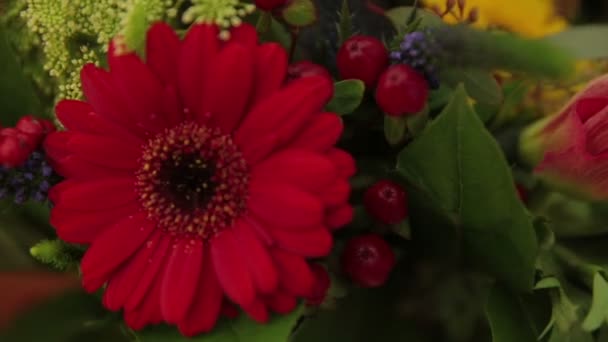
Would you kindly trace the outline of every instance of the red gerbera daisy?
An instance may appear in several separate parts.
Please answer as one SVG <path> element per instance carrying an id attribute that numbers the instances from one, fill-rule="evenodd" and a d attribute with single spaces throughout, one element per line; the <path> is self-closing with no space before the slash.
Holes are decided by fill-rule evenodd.
<path id="1" fill-rule="evenodd" d="M 332 95 L 332 84 L 324 77 L 303 78 L 284 85 L 288 61 L 285 50 L 273 43 L 258 45 L 256 30 L 246 24 L 234 30 L 230 42 L 219 41 L 217 28 L 210 25 L 193 25 L 183 42 L 166 24 L 156 24 L 148 33 L 145 63 L 134 54 L 117 55 L 111 46 L 109 57 L 110 72 L 89 64 L 80 73 L 86 102 L 66 100 L 59 103 L 55 112 L 67 130 L 50 135 L 45 144 L 58 172 L 67 178 L 51 190 L 50 199 L 55 203 L 50 219 L 62 240 L 91 245 L 82 261 L 83 287 L 92 292 L 106 284 L 103 303 L 110 310 L 123 310 L 128 325 L 137 330 L 148 324 L 164 322 L 177 325 L 183 334 L 192 335 L 213 329 L 225 300 L 238 305 L 259 323 L 268 321 L 268 310 L 285 314 L 296 307 L 296 299 L 309 296 L 314 286 L 314 277 L 305 258 L 327 256 L 332 246 L 331 231 L 351 221 L 352 209 L 347 202 L 350 189 L 347 179 L 356 171 L 350 155 L 334 146 L 343 129 L 339 116 L 321 111 Z"/>

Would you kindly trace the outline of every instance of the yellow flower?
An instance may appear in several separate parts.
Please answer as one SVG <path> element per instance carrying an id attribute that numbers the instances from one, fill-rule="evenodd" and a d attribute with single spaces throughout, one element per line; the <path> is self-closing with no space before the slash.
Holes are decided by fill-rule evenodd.
<path id="1" fill-rule="evenodd" d="M 564 18 L 557 14 L 556 6 L 553 0 L 466 0 L 466 5 L 464 18 L 466 18 L 473 9 L 477 7 L 478 15 L 477 21 L 473 25 L 479 28 L 499 28 L 531 38 L 537 38 L 559 32 L 567 26 L 567 22 Z M 436 7 L 443 11 L 446 9 L 446 0 L 424 0 L 423 3 L 428 7 Z M 444 20 L 448 22 L 453 23 L 460 21 L 458 14 L 458 6 L 454 6 L 452 13 L 445 15 Z"/>

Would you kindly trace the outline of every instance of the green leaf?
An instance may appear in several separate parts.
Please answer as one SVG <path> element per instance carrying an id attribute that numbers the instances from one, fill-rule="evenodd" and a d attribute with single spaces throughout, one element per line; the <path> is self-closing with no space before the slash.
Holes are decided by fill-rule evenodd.
<path id="1" fill-rule="evenodd" d="M 245 314 L 241 314 L 236 320 L 224 320 L 217 325 L 212 332 L 200 335 L 194 338 L 187 338 L 181 335 L 175 327 L 162 326 L 150 328 L 138 334 L 139 342 L 185 342 L 189 341 L 198 342 L 286 342 L 296 325 L 302 314 L 303 308 L 301 307 L 289 314 L 281 316 L 276 316 L 268 324 L 259 324 L 249 319 Z"/>
<path id="2" fill-rule="evenodd" d="M 528 93 L 530 89 L 530 84 L 524 81 L 518 81 L 513 83 L 509 84 L 504 87 L 504 101 L 498 112 L 494 118 L 491 125 L 493 127 L 499 127 L 505 123 L 511 121 L 519 115 L 518 107 L 521 105 L 525 97 Z"/>
<path id="3" fill-rule="evenodd" d="M 503 100 L 503 95 L 501 87 L 491 73 L 487 71 L 476 69 L 450 69 L 442 73 L 441 77 L 447 84 L 454 87 L 461 83 L 463 83 L 466 90 L 470 97 L 474 99 L 476 102 L 491 105 L 499 105 Z"/>
<path id="4" fill-rule="evenodd" d="M 23 69 L 19 64 L 16 56 L 9 42 L 4 28 L 0 25 L 0 122 L 3 126 L 8 125 L 12 125 L 22 116 L 26 114 L 40 114 L 40 103 L 32 84 L 23 73 Z"/>
<path id="5" fill-rule="evenodd" d="M 384 129 L 385 137 L 388 143 L 392 145 L 397 145 L 404 141 L 406 135 L 407 129 L 407 117 L 397 117 L 386 115 L 384 117 Z"/>
<path id="6" fill-rule="evenodd" d="M 593 331 L 599 329 L 603 323 L 607 321 L 608 317 L 608 284 L 602 275 L 599 272 L 595 274 L 593 282 L 593 294 L 591 308 L 583 322 L 582 328 L 586 331 Z"/>
<path id="7" fill-rule="evenodd" d="M 544 323 L 546 312 L 546 308 L 540 303 L 526 301 L 523 297 L 515 294 L 501 287 L 494 287 L 490 293 L 486 307 L 486 312 L 491 329 L 493 342 L 536 342 L 540 334 L 540 329 Z M 534 308 L 540 312 L 538 314 Z"/>
<path id="8" fill-rule="evenodd" d="M 608 44 L 605 44 L 606 37 L 608 36 L 608 25 L 585 25 L 581 26 L 574 26 L 564 31 L 546 38 L 550 42 L 565 49 L 572 51 L 578 59 L 594 59 L 608 57 Z"/>
<path id="9" fill-rule="evenodd" d="M 423 134 L 403 150 L 398 157 L 398 171 L 415 187 L 423 190 L 434 204 L 449 217 L 461 232 L 464 253 L 472 263 L 517 289 L 528 290 L 532 288 L 537 250 L 536 238 L 532 220 L 517 195 L 510 169 L 499 146 L 483 125 L 468 103 L 467 95 L 462 86 L 455 91 L 452 100 L 436 120 L 427 126 Z"/>
<path id="10" fill-rule="evenodd" d="M 317 18 L 317 10 L 315 4 L 312 0 L 292 0 L 282 11 L 282 18 L 290 25 L 296 27 L 304 27 L 309 26 L 316 22 Z"/>
<path id="11" fill-rule="evenodd" d="M 385 16 L 390 20 L 396 30 L 400 31 L 407 26 L 407 22 L 415 8 L 410 6 L 402 6 L 393 8 L 385 12 Z M 418 8 L 416 11 L 416 16 L 421 19 L 420 23 L 420 27 L 437 27 L 443 25 L 442 20 L 434 13 L 425 9 Z"/>
<path id="12" fill-rule="evenodd" d="M 337 25 L 337 29 L 338 35 L 339 40 L 337 46 L 341 46 L 346 40 L 352 36 L 353 32 L 352 14 L 349 7 L 348 0 L 343 0 L 341 8 L 339 15 L 339 21 Z"/>
<path id="13" fill-rule="evenodd" d="M 334 94 L 332 100 L 327 105 L 327 110 L 342 115 L 350 114 L 358 108 L 362 102 L 365 90 L 365 84 L 360 80 L 344 80 L 334 83 Z"/>
<path id="14" fill-rule="evenodd" d="M 48 301 L 22 316 L 11 329 L 0 334 L 0 341 L 41 341 L 50 342 L 83 341 L 79 338 L 82 334 L 101 331 L 116 328 L 117 324 L 113 327 L 108 320 L 108 313 L 94 296 L 81 292 L 70 292 Z M 115 338 L 109 340 L 121 341 Z"/>

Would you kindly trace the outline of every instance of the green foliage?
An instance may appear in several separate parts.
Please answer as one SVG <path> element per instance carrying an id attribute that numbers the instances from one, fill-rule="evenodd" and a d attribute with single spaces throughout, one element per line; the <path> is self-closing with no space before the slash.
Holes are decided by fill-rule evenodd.
<path id="1" fill-rule="evenodd" d="M 407 121 L 406 117 L 396 117 L 385 115 L 384 118 L 384 131 L 385 137 L 388 143 L 392 145 L 397 145 L 401 143 L 405 140 L 407 132 Z"/>
<path id="2" fill-rule="evenodd" d="M 463 83 L 468 95 L 478 103 L 481 103 L 489 105 L 499 105 L 503 100 L 502 90 L 496 79 L 494 77 L 491 72 L 470 68 L 472 69 L 452 69 L 446 70 L 441 75 L 441 79 L 446 82 L 449 86 L 456 87 L 459 83 Z"/>
<path id="3" fill-rule="evenodd" d="M 58 239 L 53 240 L 42 240 L 30 249 L 30 253 L 35 259 L 52 267 L 57 270 L 64 271 L 77 269 L 80 260 L 83 254 L 83 250 L 70 245 Z"/>
<path id="4" fill-rule="evenodd" d="M 334 83 L 334 93 L 333 97 L 326 107 L 327 110 L 342 115 L 350 114 L 356 110 L 360 105 L 363 99 L 365 91 L 365 86 L 362 81 L 353 79 L 351 80 L 344 80 Z"/>
<path id="5" fill-rule="evenodd" d="M 593 294 L 591 308 L 584 321 L 582 326 L 585 331 L 593 331 L 599 329 L 604 323 L 608 322 L 608 284 L 603 275 L 598 272 L 595 275 L 593 281 Z"/>
<path id="6" fill-rule="evenodd" d="M 318 15 L 316 5 L 313 0 L 293 0 L 288 3 L 286 7 L 282 9 L 282 17 L 288 25 L 300 28 L 309 26 L 315 23 L 318 19 Z"/>
<path id="7" fill-rule="evenodd" d="M 237 319 L 231 320 L 225 320 L 219 323 L 211 333 L 201 335 L 190 339 L 183 336 L 173 327 L 162 326 L 149 328 L 137 334 L 139 342 L 184 342 L 188 341 L 199 342 L 286 342 L 296 325 L 302 314 L 302 306 L 290 314 L 275 317 L 267 324 L 263 325 L 250 320 L 245 314 L 241 314 Z"/>
<path id="8" fill-rule="evenodd" d="M 455 227 L 453 231 L 455 236 L 459 236 L 463 245 L 462 250 L 470 261 L 514 288 L 527 291 L 532 287 L 537 246 L 532 220 L 516 194 L 514 183 L 510 170 L 499 147 L 467 102 L 467 95 L 462 86 L 456 91 L 452 100 L 438 118 L 428 126 L 422 135 L 403 150 L 398 157 L 398 170 L 407 179 L 411 186 L 422 191 L 445 220 Z"/>
<path id="9" fill-rule="evenodd" d="M 337 26 L 338 37 L 338 41 L 337 46 L 341 46 L 346 40 L 352 36 L 353 32 L 353 20 L 351 12 L 349 7 L 348 0 L 343 0 L 341 8 L 339 15 L 339 20 Z"/>
<path id="10" fill-rule="evenodd" d="M 399 34 L 404 33 L 408 25 L 408 19 L 410 19 L 414 10 L 416 13 L 416 17 L 420 19 L 418 27 L 422 28 L 427 27 L 436 27 L 443 26 L 442 20 L 435 14 L 427 10 L 418 8 L 419 9 L 409 6 L 404 6 L 400 7 L 396 7 L 386 11 L 385 14 Z"/>
<path id="11" fill-rule="evenodd" d="M 584 25 L 580 26 L 574 26 L 564 31 L 552 36 L 546 38 L 547 41 L 561 47 L 566 50 L 572 51 L 577 58 L 582 59 L 592 59 L 608 57 L 608 45 L 604 43 L 606 38 L 608 35 L 608 25 Z"/>

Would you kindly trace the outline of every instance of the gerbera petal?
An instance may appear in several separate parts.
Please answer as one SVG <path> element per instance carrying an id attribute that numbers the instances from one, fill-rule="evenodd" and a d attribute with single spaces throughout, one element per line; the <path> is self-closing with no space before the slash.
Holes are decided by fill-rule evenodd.
<path id="1" fill-rule="evenodd" d="M 235 136 L 235 140 L 240 146 L 244 146 L 260 137 L 270 133 L 279 133 L 280 143 L 289 138 L 315 113 L 320 111 L 330 98 L 333 91 L 333 85 L 324 77 L 309 77 L 296 80 L 284 89 L 276 92 L 255 106 L 238 129 Z"/>
<path id="2" fill-rule="evenodd" d="M 142 329 L 149 324 L 159 324 L 162 320 L 162 314 L 160 306 L 160 299 L 161 283 L 159 282 L 153 284 L 147 296 L 146 300 L 141 303 L 141 305 L 135 308 L 125 310 L 124 316 L 125 322 L 130 328 L 137 331 Z"/>
<path id="3" fill-rule="evenodd" d="M 58 236 L 63 240 L 70 243 L 83 244 L 90 244 L 103 231 L 114 224 L 132 214 L 136 213 L 139 207 L 135 201 L 131 203 L 121 206 L 115 208 L 98 211 L 78 211 L 66 208 L 62 206 L 55 206 L 51 212 L 50 217 L 50 223 L 56 230 Z"/>
<path id="4" fill-rule="evenodd" d="M 332 230 L 336 230 L 341 228 L 348 224 L 353 220 L 354 214 L 354 210 L 352 206 L 347 204 L 342 206 L 335 208 L 330 209 L 327 214 L 325 220 L 325 224 Z"/>
<path id="5" fill-rule="evenodd" d="M 55 162 L 55 169 L 62 177 L 78 180 L 92 180 L 109 177 L 110 178 L 117 178 L 128 177 L 132 172 L 131 170 L 112 168 L 91 163 L 75 155 L 70 155 Z"/>
<path id="6" fill-rule="evenodd" d="M 127 259 L 143 244 L 153 231 L 155 227 L 153 223 L 147 219 L 143 213 L 138 213 L 120 221 L 103 232 L 97 237 L 82 259 L 81 268 L 83 276 L 82 280 L 84 288 L 89 292 L 93 292 L 106 282 L 110 274 L 115 271 L 117 267 Z"/>
<path id="7" fill-rule="evenodd" d="M 168 24 L 160 22 L 155 24 L 148 30 L 146 44 L 146 63 L 158 78 L 165 84 L 177 84 L 177 63 L 181 44 L 178 36 Z"/>
<path id="8" fill-rule="evenodd" d="M 49 158 L 56 162 L 69 155 L 70 152 L 67 146 L 69 139 L 72 139 L 73 133 L 71 132 L 62 131 L 58 132 L 55 132 L 47 136 L 43 143 L 45 152 Z"/>
<path id="9" fill-rule="evenodd" d="M 328 187 L 324 189 L 320 192 L 320 198 L 323 203 L 327 206 L 331 207 L 340 205 L 346 203 L 348 200 L 350 195 L 351 189 L 349 182 L 344 179 L 338 179 L 332 184 Z"/>
<path id="10" fill-rule="evenodd" d="M 290 143 L 290 148 L 301 148 L 319 151 L 324 151 L 335 145 L 342 134 L 344 128 L 342 119 L 334 113 L 322 113 L 315 116 L 305 129 Z"/>
<path id="11" fill-rule="evenodd" d="M 323 257 L 328 255 L 333 245 L 333 239 L 327 228 L 323 227 L 318 227 L 313 229 L 301 231 L 292 231 L 281 229 L 269 229 L 278 246 L 285 250 L 301 256 L 312 258 Z"/>
<path id="12" fill-rule="evenodd" d="M 202 242 L 188 239 L 182 239 L 173 246 L 163 278 L 161 293 L 161 307 L 164 319 L 169 323 L 175 324 L 181 321 L 187 313 L 195 294 L 195 291 L 199 285 L 202 263 L 203 265 L 203 246 Z"/>
<path id="13" fill-rule="evenodd" d="M 186 109 L 191 113 L 199 114 L 201 102 L 200 97 L 203 91 L 204 81 L 203 77 L 208 75 L 211 67 L 219 49 L 218 30 L 215 25 L 201 24 L 191 26 L 183 42 L 179 58 L 178 69 L 178 85 L 179 93 L 182 97 L 182 101 Z"/>
<path id="14" fill-rule="evenodd" d="M 168 85 L 164 90 L 161 103 L 162 111 L 163 115 L 164 115 L 169 126 L 173 127 L 184 121 L 184 114 L 182 106 L 177 91 L 176 86 L 172 85 Z"/>
<path id="15" fill-rule="evenodd" d="M 257 298 L 252 304 L 245 306 L 241 306 L 247 315 L 255 321 L 261 324 L 266 324 L 269 320 L 269 314 L 265 304 L 261 299 Z"/>
<path id="16" fill-rule="evenodd" d="M 212 330 L 218 320 L 223 301 L 223 295 L 221 287 L 217 279 L 216 274 L 209 250 L 206 248 L 203 260 L 202 273 L 198 288 L 193 299 L 192 304 L 188 313 L 183 320 L 179 323 L 178 328 L 183 335 L 191 337 L 197 334 L 208 332 Z"/>
<path id="17" fill-rule="evenodd" d="M 136 199 L 136 195 L 133 189 L 134 178 L 108 178 L 104 179 L 70 183 L 70 187 L 60 188 L 63 191 L 53 190 L 57 193 L 52 196 L 57 206 L 78 210 L 94 210 L 112 208 L 118 207 L 132 202 Z"/>
<path id="18" fill-rule="evenodd" d="M 255 298 L 255 291 L 252 279 L 248 269 L 241 255 L 241 248 L 236 238 L 235 234 L 232 230 L 227 229 L 215 236 L 211 242 L 211 254 L 215 269 L 217 273 L 218 279 L 227 296 L 233 301 L 242 306 L 247 306 L 252 304 Z"/>
<path id="19" fill-rule="evenodd" d="M 171 238 L 166 235 L 161 235 L 159 243 L 157 248 L 152 256 L 148 261 L 148 265 L 145 271 L 140 278 L 136 287 L 125 305 L 125 310 L 133 310 L 140 306 L 142 302 L 146 302 L 147 296 L 150 289 L 154 284 L 158 284 L 159 292 L 157 293 L 160 313 L 160 286 L 162 283 L 162 272 L 163 268 L 166 264 L 166 261 L 172 242 Z"/>
<path id="20" fill-rule="evenodd" d="M 142 245 L 132 258 L 121 266 L 118 272 L 113 275 L 109 281 L 103 297 L 103 303 L 105 307 L 112 311 L 118 311 L 123 307 L 137 285 L 139 280 L 145 271 L 150 258 L 158 247 L 160 240 L 160 231 L 154 231 L 147 242 Z"/>
<path id="21" fill-rule="evenodd" d="M 74 134 L 67 143 L 67 148 L 78 157 L 91 163 L 113 168 L 133 170 L 137 167 L 137 161 L 141 154 L 141 152 L 138 146 L 116 139 L 102 136 L 97 136 L 86 134 Z"/>
<path id="22" fill-rule="evenodd" d="M 323 207 L 320 201 L 314 196 L 293 186 L 286 184 L 257 181 L 251 182 L 250 189 L 249 209 L 251 213 L 263 221 L 274 226 L 289 227 L 294 229 L 313 226 L 320 224 L 323 216 Z"/>
<path id="23" fill-rule="evenodd" d="M 258 140 L 250 142 L 249 144 L 240 146 L 241 151 L 245 159 L 249 165 L 255 165 L 262 160 L 273 151 L 278 144 L 279 140 L 279 135 L 271 133 L 259 138 Z"/>
<path id="24" fill-rule="evenodd" d="M 288 57 L 286 51 L 277 43 L 266 43 L 256 47 L 255 58 L 255 69 L 254 104 L 267 97 L 281 87 L 285 79 L 288 65 Z"/>
<path id="25" fill-rule="evenodd" d="M 202 109 L 200 114 L 204 115 L 198 118 L 201 123 L 205 123 L 208 119 L 204 114 L 211 112 L 213 123 L 222 129 L 226 133 L 232 132 L 241 119 L 248 103 L 253 81 L 253 61 L 249 56 L 250 50 L 239 44 L 233 43 L 229 43 L 218 55 L 214 66 L 207 78 L 205 90 L 202 95 Z"/>
<path id="26" fill-rule="evenodd" d="M 315 281 L 314 276 L 309 266 L 303 258 L 287 252 L 277 249 L 271 250 L 271 252 L 279 273 L 281 286 L 290 294 L 302 297 L 310 295 Z"/>
<path id="27" fill-rule="evenodd" d="M 322 155 L 307 150 L 289 149 L 275 154 L 261 163 L 255 166 L 252 171 L 252 179 L 257 179 L 269 181 L 283 182 L 294 185 L 303 190 L 313 192 L 317 192 L 328 186 L 337 176 L 336 167 L 330 160 Z"/>
<path id="28" fill-rule="evenodd" d="M 235 42 L 247 46 L 248 48 L 252 48 L 256 46 L 258 42 L 258 36 L 255 27 L 249 24 L 243 24 L 238 26 L 231 29 L 230 42 Z"/>
<path id="29" fill-rule="evenodd" d="M 86 119 L 89 113 L 93 112 L 93 109 L 91 105 L 85 102 L 76 100 L 62 100 L 55 106 L 55 112 L 60 122 L 69 130 L 75 130 L 83 132 L 90 132 L 91 127 Z"/>
<path id="30" fill-rule="evenodd" d="M 278 274 L 271 258 L 266 248 L 260 241 L 250 224 L 244 220 L 240 220 L 234 225 L 235 235 L 243 251 L 242 255 L 246 264 L 247 264 L 254 283 L 258 291 L 264 293 L 270 293 L 277 289 L 278 283 Z"/>
<path id="31" fill-rule="evenodd" d="M 332 148 L 326 153 L 327 157 L 331 159 L 337 166 L 339 172 L 342 177 L 349 178 L 356 174 L 356 166 L 355 161 L 351 155 L 343 150 L 336 148 Z"/>
<path id="32" fill-rule="evenodd" d="M 295 296 L 289 295 L 283 292 L 276 292 L 267 298 L 266 301 L 267 304 L 270 308 L 273 311 L 280 314 L 287 314 L 294 310 L 297 306 L 297 301 Z"/>

